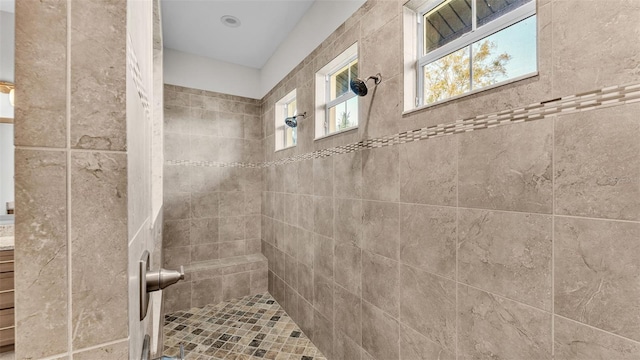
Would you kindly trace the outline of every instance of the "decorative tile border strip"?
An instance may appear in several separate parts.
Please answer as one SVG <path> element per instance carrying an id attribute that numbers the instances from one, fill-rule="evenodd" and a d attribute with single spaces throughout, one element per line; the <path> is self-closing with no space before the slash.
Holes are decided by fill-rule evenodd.
<path id="1" fill-rule="evenodd" d="M 144 86 L 138 60 L 134 50 L 131 37 L 129 33 L 127 33 L 127 62 L 128 68 L 130 72 L 143 108 L 144 109 L 147 120 L 149 120 L 151 116 L 150 113 L 150 104 L 147 90 Z"/>
<path id="2" fill-rule="evenodd" d="M 521 108 L 505 110 L 498 112 L 455 121 L 451 123 L 432 126 L 398 133 L 378 138 L 366 139 L 356 143 L 328 148 L 273 161 L 257 163 L 246 163 L 236 162 L 228 163 L 204 161 L 176 160 L 166 161 L 167 165 L 218 167 L 261 168 L 275 166 L 301 161 L 327 157 L 339 154 L 345 154 L 353 152 L 402 144 L 444 136 L 485 129 L 506 125 L 539 120 L 552 116 L 561 115 L 632 103 L 640 101 L 640 83 L 623 86 L 613 86 L 569 96 L 536 103 Z"/>

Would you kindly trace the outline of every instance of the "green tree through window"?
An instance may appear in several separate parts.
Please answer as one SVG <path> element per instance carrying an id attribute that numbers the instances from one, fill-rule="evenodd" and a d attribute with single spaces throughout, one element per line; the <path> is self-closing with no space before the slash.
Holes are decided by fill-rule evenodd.
<path id="1" fill-rule="evenodd" d="M 475 45 L 463 48 L 425 66 L 424 77 L 424 90 L 426 103 L 430 103 L 462 94 L 469 91 L 492 85 L 502 80 L 507 74 L 507 65 L 512 57 L 507 53 L 495 54 L 496 45 L 488 40 L 484 40 Z M 469 57 L 471 47 L 471 68 Z"/>

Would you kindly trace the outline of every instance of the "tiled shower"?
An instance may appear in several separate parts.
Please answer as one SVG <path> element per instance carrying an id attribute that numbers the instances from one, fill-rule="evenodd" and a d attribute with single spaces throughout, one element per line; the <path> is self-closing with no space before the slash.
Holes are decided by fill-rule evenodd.
<path id="1" fill-rule="evenodd" d="M 240 158 L 174 158 L 183 170 L 252 173 L 261 183 L 261 208 L 261 249 L 268 262 L 268 291 L 328 359 L 451 359 L 455 358 L 538 359 L 630 359 L 640 357 L 640 289 L 637 282 L 639 245 L 640 108 L 637 66 L 639 47 L 604 41 L 607 36 L 623 36 L 622 24 L 640 13 L 639 3 L 619 1 L 602 13 L 602 3 L 578 1 L 538 1 L 539 73 L 536 77 L 403 115 L 402 1 L 369 1 L 262 99 L 259 105 L 262 127 L 253 134 L 262 139 L 263 154 Z M 298 111 L 314 112 L 314 75 L 320 67 L 356 41 L 359 45 L 360 73 L 383 73 L 383 82 L 361 100 L 359 129 L 314 141 L 313 114 L 300 121 L 297 147 L 274 153 L 274 104 L 295 87 L 298 94 Z M 615 19 L 619 24 L 605 35 L 596 28 Z M 192 90 L 189 101 L 198 104 L 203 93 Z M 588 45 L 576 38 L 577 34 L 590 34 Z M 186 102 L 168 91 L 167 99 Z M 637 24 L 628 23 L 636 35 L 640 30 Z M 167 107 L 167 122 L 175 110 Z M 240 153 L 231 149 L 220 153 Z"/>
<path id="2" fill-rule="evenodd" d="M 168 85 L 164 89 L 165 102 L 164 117 L 164 214 L 163 243 L 165 268 L 175 269 L 182 265 L 186 268 L 187 279 L 165 291 L 165 310 L 170 313 L 266 291 L 267 283 L 266 259 L 261 255 L 261 211 L 262 169 L 238 165 L 259 162 L 262 157 L 262 128 L 259 115 L 260 104 L 257 100 Z"/>
<path id="3" fill-rule="evenodd" d="M 17 23 L 21 39 L 22 81 L 37 80 L 32 99 L 17 106 L 16 183 L 24 188 L 17 195 L 16 241 L 31 239 L 16 247 L 18 301 L 17 351 L 23 358 L 136 358 L 143 333 L 165 330 L 165 347 L 175 357 L 180 342 L 187 345 L 188 358 L 212 359 L 241 348 L 232 358 L 421 359 L 640 359 L 640 134 L 640 0 L 537 0 L 538 75 L 411 112 L 405 112 L 403 0 L 369 0 L 260 100 L 169 84 L 164 85 L 164 122 L 163 149 L 164 191 L 144 190 L 142 185 L 161 178 L 152 172 L 142 139 L 126 149 L 126 137 L 151 140 L 136 133 L 154 134 L 152 123 L 140 121 L 130 128 L 123 110 L 103 121 L 91 117 L 94 104 L 121 110 L 128 89 L 134 100 L 134 119 L 146 119 L 144 92 L 125 85 L 127 54 L 152 59 L 142 48 L 152 34 L 125 31 L 127 7 L 113 0 L 98 34 L 93 33 L 97 1 L 46 2 L 47 6 L 19 1 Z M 315 72 L 355 42 L 358 46 L 359 74 L 382 74 L 382 82 L 359 99 L 359 128 L 315 140 Z M 162 225 L 162 249 L 156 249 L 156 263 L 172 270 L 184 265 L 186 278 L 164 292 L 165 324 L 137 319 L 134 277 L 138 252 L 155 245 Z M 296 147 L 274 152 L 274 104 L 295 88 L 298 108 L 308 115 L 299 122 Z M 91 73 L 93 41 L 78 41 L 88 34 L 104 37 L 120 82 Z M 146 206 L 130 211 L 126 202 L 164 193 L 161 216 Z M 115 90 L 94 103 L 77 90 L 86 76 L 102 86 L 84 91 L 93 95 L 106 88 Z M 47 34 L 51 48 L 32 48 L 30 38 Z M 154 73 L 146 72 L 142 90 L 160 86 Z M 108 288 L 95 279 L 103 279 L 100 267 L 112 271 Z M 125 191 L 139 175 L 139 191 Z M 49 61 L 34 61 L 29 48 Z M 46 106 L 34 106 L 39 98 L 48 99 Z M 100 235 L 101 242 L 80 241 Z"/>

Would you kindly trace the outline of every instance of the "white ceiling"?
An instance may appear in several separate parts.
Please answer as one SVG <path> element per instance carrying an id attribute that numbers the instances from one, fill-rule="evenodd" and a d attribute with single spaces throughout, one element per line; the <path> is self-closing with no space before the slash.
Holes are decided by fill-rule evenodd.
<path id="1" fill-rule="evenodd" d="M 311 6 L 315 0 L 205 0 L 162 0 L 163 41 L 165 47 L 180 51 L 257 69 L 261 69 Z M 225 15 L 232 15 L 241 20 L 241 26 L 233 28 L 223 25 L 219 18 Z"/>
<path id="2" fill-rule="evenodd" d="M 15 12 L 15 0 L 0 0 L 0 11 L 3 11 L 13 13 Z"/>

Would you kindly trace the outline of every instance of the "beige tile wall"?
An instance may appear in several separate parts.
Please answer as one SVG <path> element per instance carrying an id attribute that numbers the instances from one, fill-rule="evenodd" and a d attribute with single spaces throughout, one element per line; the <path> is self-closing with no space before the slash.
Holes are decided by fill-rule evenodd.
<path id="1" fill-rule="evenodd" d="M 140 325 L 136 284 L 137 260 L 143 250 L 153 243 L 150 191 L 150 119 L 145 113 L 139 92 L 151 99 L 151 73 L 142 73 L 138 89 L 127 75 L 127 55 L 134 51 L 140 59 L 148 58 L 141 43 L 151 43 L 151 34 L 141 23 L 151 23 L 151 3 L 113 0 L 46 0 L 16 2 L 16 75 L 17 93 L 15 127 L 16 161 L 16 346 L 15 359 L 62 359 L 137 358 L 140 353 L 146 324 Z M 126 27 L 130 16 L 139 27 Z M 131 49 L 127 47 L 127 37 L 132 39 Z M 145 69 L 152 70 L 151 64 L 143 64 Z"/>
<path id="2" fill-rule="evenodd" d="M 260 253 L 262 170 L 253 168 L 206 166 L 185 166 L 166 164 L 164 168 L 164 243 L 165 267 L 171 269 L 194 266 L 214 260 L 231 258 Z M 165 161 L 180 160 L 226 163 L 234 162 L 245 163 L 262 161 L 262 129 L 259 100 L 215 93 L 169 85 L 165 85 L 164 153 Z M 188 274 L 186 282 L 173 289 L 167 289 L 167 312 L 181 310 L 231 298 L 229 291 L 222 292 L 222 281 L 231 281 L 228 276 L 196 281 Z M 242 295 L 249 295 L 249 272 L 236 276 L 238 288 L 246 287 Z M 203 287 L 209 289 L 209 297 L 204 296 Z"/>
<path id="3" fill-rule="evenodd" d="M 264 171 L 262 246 L 269 263 L 269 290 L 329 359 L 552 359 L 632 359 L 640 356 L 640 287 L 638 282 L 640 249 L 640 148 L 640 104 L 631 104 L 404 144 L 267 167 Z M 402 1 L 368 1 L 263 99 L 264 159 L 270 161 L 379 136 L 495 112 L 614 85 L 640 83 L 640 46 L 635 40 L 640 34 L 640 2 L 634 1 L 538 0 L 539 76 L 409 114 L 402 115 Z M 313 142 L 313 73 L 357 40 L 362 76 L 382 72 L 383 82 L 360 101 L 360 129 Z M 312 114 L 300 122 L 297 147 L 273 153 L 274 102 L 295 87 L 298 92 L 298 109 Z"/>

